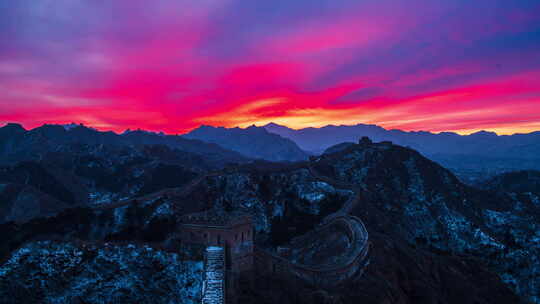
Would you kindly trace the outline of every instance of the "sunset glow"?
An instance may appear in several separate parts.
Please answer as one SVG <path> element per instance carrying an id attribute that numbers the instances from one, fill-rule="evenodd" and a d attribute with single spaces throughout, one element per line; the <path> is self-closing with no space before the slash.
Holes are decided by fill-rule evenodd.
<path id="1" fill-rule="evenodd" d="M 273 122 L 295 128 L 341 124 L 365 123 L 406 130 L 453 131 L 464 134 L 480 130 L 489 130 L 504 134 L 540 130 L 540 4 L 534 1 L 481 0 L 477 1 L 409 0 L 327 1 L 323 0 L 273 1 L 204 0 L 200 1 L 113 1 L 19 0 L 2 2 L 0 8 L 0 123 L 21 122 L 28 129 L 46 123 L 82 123 L 105 130 L 123 131 L 128 128 L 139 128 L 170 133 L 183 133 L 203 124 L 231 127 L 236 126 L 262 125 Z"/>

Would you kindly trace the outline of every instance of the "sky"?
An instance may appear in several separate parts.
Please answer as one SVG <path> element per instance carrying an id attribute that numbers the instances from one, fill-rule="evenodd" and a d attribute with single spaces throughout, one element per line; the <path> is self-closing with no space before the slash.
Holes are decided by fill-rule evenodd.
<path id="1" fill-rule="evenodd" d="M 46 123 L 83 123 L 100 129 L 120 132 L 128 128 L 139 128 L 170 133 L 184 133 L 202 124 L 227 127 L 257 125 L 273 122 L 295 128 L 364 123 L 405 130 L 450 131 L 466 134 L 480 130 L 490 130 L 501 134 L 522 133 L 540 130 L 540 2 L 536 0 L 283 0 L 262 1 L 242 0 L 16 0 L 0 0 L 0 123 L 19 122 L 29 129 Z"/>

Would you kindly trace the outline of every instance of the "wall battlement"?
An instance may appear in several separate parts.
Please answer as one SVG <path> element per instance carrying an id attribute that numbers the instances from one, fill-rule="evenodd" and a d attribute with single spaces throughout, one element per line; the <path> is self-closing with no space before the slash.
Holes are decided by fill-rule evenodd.
<path id="1" fill-rule="evenodd" d="M 248 224 L 252 224 L 252 220 L 251 216 L 244 213 L 238 212 L 230 212 L 211 210 L 202 212 L 189 214 L 181 217 L 180 220 L 183 225 L 204 226 L 209 228 L 213 227 L 220 228 L 231 228 L 235 226 Z"/>
<path id="2" fill-rule="evenodd" d="M 237 303 L 235 291 L 239 290 L 238 286 L 241 278 L 251 278 L 245 282 L 252 282 L 255 269 L 259 274 L 268 275 L 277 275 L 294 283 L 299 280 L 320 286 L 333 286 L 351 278 L 361 275 L 369 263 L 369 235 L 362 221 L 358 218 L 349 214 L 361 199 L 361 189 L 355 185 L 338 181 L 321 174 L 310 165 L 306 167 L 315 178 L 326 182 L 337 188 L 351 189 L 355 194 L 339 210 L 325 218 L 315 230 L 297 238 L 291 245 L 295 248 L 287 247 L 280 248 L 275 252 L 254 246 L 253 221 L 251 215 L 239 212 L 226 212 L 221 208 L 217 208 L 207 211 L 185 215 L 180 218 L 181 224 L 181 229 L 180 233 L 182 242 L 197 244 L 206 246 L 223 248 L 224 256 L 224 266 L 225 296 L 221 302 Z M 331 228 L 341 230 L 351 245 L 341 250 L 327 262 L 300 262 L 290 255 L 303 251 L 311 243 L 326 234 Z"/>
<path id="3" fill-rule="evenodd" d="M 251 276 L 254 268 L 254 262 L 253 253 L 254 249 L 253 240 L 253 222 L 251 216 L 247 214 L 238 212 L 227 212 L 220 210 L 211 210 L 203 212 L 190 214 L 180 217 L 181 225 L 181 231 L 180 233 L 182 242 L 203 245 L 208 249 L 222 248 L 224 271 L 225 293 L 222 302 L 211 302 L 216 303 L 235 302 L 235 290 L 237 290 L 238 283 L 241 276 Z M 208 286 L 215 283 L 205 280 Z M 216 250 L 206 250 L 211 253 L 215 253 Z M 208 264 L 207 260 L 204 264 Z"/>

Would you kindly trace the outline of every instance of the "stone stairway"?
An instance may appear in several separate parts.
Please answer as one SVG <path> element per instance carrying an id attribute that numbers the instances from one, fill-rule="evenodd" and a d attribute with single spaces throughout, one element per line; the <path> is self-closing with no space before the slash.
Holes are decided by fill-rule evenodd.
<path id="1" fill-rule="evenodd" d="M 202 304 L 221 304 L 225 303 L 225 254 L 224 247 L 210 246 L 206 248 L 205 267 L 205 278 L 204 282 Z"/>

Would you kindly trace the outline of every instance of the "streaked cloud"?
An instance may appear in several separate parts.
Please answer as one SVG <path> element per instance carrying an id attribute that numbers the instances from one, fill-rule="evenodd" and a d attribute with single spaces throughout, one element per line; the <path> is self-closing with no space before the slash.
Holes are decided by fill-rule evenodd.
<path id="1" fill-rule="evenodd" d="M 484 129 L 505 133 L 538 130 L 540 106 L 540 4 L 528 0 L 506 1 L 381 0 L 351 1 L 305 0 L 293 1 L 278 0 L 270 2 L 229 0 L 180 1 L 164 0 L 151 1 L 21 0 L 0 2 L 0 71 L 0 122 L 20 121 L 30 128 L 45 123 L 83 122 L 100 128 L 118 131 L 138 127 L 175 133 L 188 131 L 202 123 L 227 126 L 243 126 L 276 122 L 296 128 L 329 124 L 375 123 L 385 127 L 418 130 L 469 132 Z"/>

